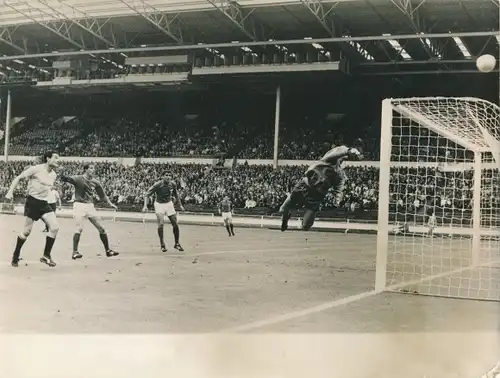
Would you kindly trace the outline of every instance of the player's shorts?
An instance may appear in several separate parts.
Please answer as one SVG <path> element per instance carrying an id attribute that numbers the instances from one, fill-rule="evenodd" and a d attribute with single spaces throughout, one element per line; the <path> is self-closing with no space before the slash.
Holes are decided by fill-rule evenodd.
<path id="1" fill-rule="evenodd" d="M 223 220 L 226 221 L 226 220 L 228 221 L 232 221 L 232 213 L 230 212 L 222 212 L 221 215 Z"/>
<path id="2" fill-rule="evenodd" d="M 174 206 L 172 201 L 165 203 L 159 203 L 155 201 L 154 204 L 155 213 L 157 214 L 170 216 L 176 215 L 175 207 Z"/>
<path id="3" fill-rule="evenodd" d="M 436 225 L 436 218 L 435 216 L 431 216 L 428 221 L 428 226 L 431 227 L 435 227 Z"/>
<path id="4" fill-rule="evenodd" d="M 42 218 L 43 215 L 53 212 L 47 201 L 37 199 L 31 196 L 28 196 L 25 203 L 24 210 L 24 216 L 28 217 L 34 221 L 37 221 Z"/>
<path id="5" fill-rule="evenodd" d="M 301 179 L 295 186 L 291 191 L 290 198 L 294 205 L 298 208 L 303 208 L 314 211 L 319 211 L 320 206 L 325 198 L 325 195 L 310 187 L 305 180 L 306 179 Z"/>
<path id="6" fill-rule="evenodd" d="M 57 203 L 49 203 L 49 205 L 53 212 L 55 213 L 57 209 Z"/>
<path id="7" fill-rule="evenodd" d="M 73 214 L 75 218 L 94 218 L 98 216 L 94 204 L 92 203 L 74 202 L 73 207 Z"/>

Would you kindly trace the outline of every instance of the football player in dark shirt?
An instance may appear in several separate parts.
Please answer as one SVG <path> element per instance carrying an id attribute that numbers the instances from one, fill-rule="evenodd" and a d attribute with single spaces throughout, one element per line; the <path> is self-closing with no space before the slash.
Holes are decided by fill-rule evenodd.
<path id="1" fill-rule="evenodd" d="M 219 211 L 223 219 L 224 224 L 228 233 L 230 237 L 235 236 L 233 223 L 232 220 L 233 207 L 231 201 L 230 201 L 228 196 L 224 196 L 224 197 L 220 204 L 219 205 Z"/>
<path id="2" fill-rule="evenodd" d="M 95 209 L 94 202 L 94 190 L 100 199 L 108 204 L 112 208 L 116 210 L 118 207 L 111 202 L 105 193 L 99 181 L 94 178 L 95 167 L 91 164 L 85 164 L 83 168 L 83 175 L 69 176 L 61 175 L 61 181 L 74 185 L 75 191 L 75 198 L 73 206 L 74 216 L 76 224 L 76 230 L 73 239 L 73 252 L 72 257 L 74 260 L 82 258 L 82 254 L 78 250 L 80 238 L 84 225 L 84 220 L 88 219 L 93 226 L 98 230 L 100 238 L 103 244 L 105 251 L 107 257 L 112 257 L 120 254 L 110 249 L 108 238 L 106 231 L 102 225 L 99 217 Z"/>
<path id="3" fill-rule="evenodd" d="M 164 240 L 164 220 L 166 214 L 171 224 L 174 237 L 174 248 L 180 251 L 184 251 L 179 240 L 180 236 L 180 232 L 177 220 L 177 216 L 173 202 L 173 200 L 177 202 L 180 210 L 184 210 L 177 191 L 177 186 L 170 175 L 168 173 L 160 180 L 150 187 L 144 197 L 143 213 L 147 211 L 148 199 L 155 194 L 154 208 L 157 219 L 157 230 L 160 242 L 161 251 L 166 253 L 167 249 Z"/>
<path id="4" fill-rule="evenodd" d="M 282 214 L 282 220 L 281 231 L 287 230 L 292 209 L 296 209 L 305 208 L 304 217 L 302 221 L 301 228 L 306 231 L 310 229 L 314 222 L 316 214 L 328 191 L 332 189 L 337 192 L 337 198 L 341 195 L 345 178 L 345 174 L 341 166 L 342 162 L 348 159 L 353 159 L 360 160 L 363 158 L 362 151 L 362 141 L 358 139 L 353 147 L 348 147 L 344 145 L 334 147 L 329 151 L 319 160 L 312 164 L 307 170 L 304 177 L 298 182 L 282 205 L 279 210 Z"/>

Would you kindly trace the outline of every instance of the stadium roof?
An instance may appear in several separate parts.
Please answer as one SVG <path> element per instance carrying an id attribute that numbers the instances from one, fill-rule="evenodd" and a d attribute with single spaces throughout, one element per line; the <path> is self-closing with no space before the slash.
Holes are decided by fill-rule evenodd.
<path id="1" fill-rule="evenodd" d="M 415 63 L 449 65 L 472 62 L 474 57 L 486 53 L 499 56 L 499 0 L 348 0 L 328 1 L 308 0 L 291 1 L 283 0 L 248 0 L 230 1 L 208 0 L 31 0 L 2 0 L 0 9 L 0 60 L 23 60 L 39 66 L 41 57 L 48 58 L 94 50 L 118 57 L 119 48 L 128 48 L 127 56 L 135 55 L 131 48 L 136 48 L 146 54 L 157 46 L 191 46 L 190 49 L 205 49 L 205 44 L 229 43 L 228 48 L 239 49 L 251 42 L 255 46 L 264 43 L 268 46 L 285 45 L 290 49 L 307 48 L 342 53 L 367 65 L 410 65 Z M 330 42 L 313 43 L 316 38 L 330 38 Z M 29 61 L 26 53 L 34 59 Z M 369 35 L 377 38 L 365 39 Z M 281 43 L 291 40 L 295 43 Z"/>

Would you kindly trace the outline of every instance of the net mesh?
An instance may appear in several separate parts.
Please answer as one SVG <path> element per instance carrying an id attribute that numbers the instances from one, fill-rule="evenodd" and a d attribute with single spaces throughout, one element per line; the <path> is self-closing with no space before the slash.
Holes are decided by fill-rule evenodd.
<path id="1" fill-rule="evenodd" d="M 500 300 L 500 245 L 499 241 L 500 221 L 500 192 L 499 156 L 500 131 L 499 124 L 500 108 L 488 102 L 476 99 L 443 98 L 392 100 L 391 147 L 391 168 L 389 180 L 389 246 L 386 273 L 389 287 L 393 285 L 402 291 L 422 294 L 481 299 Z M 479 201 L 474 199 L 474 188 L 480 195 Z M 474 166 L 475 159 L 481 162 Z M 480 167 L 477 174 L 474 167 Z"/>

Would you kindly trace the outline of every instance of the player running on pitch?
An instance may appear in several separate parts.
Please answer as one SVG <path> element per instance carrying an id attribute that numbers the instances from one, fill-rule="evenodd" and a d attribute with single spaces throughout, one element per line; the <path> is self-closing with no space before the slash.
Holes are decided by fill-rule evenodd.
<path id="1" fill-rule="evenodd" d="M 219 205 L 219 211 L 222 217 L 225 226 L 228 233 L 230 237 L 235 236 L 233 222 L 232 223 L 233 207 L 232 203 L 229 199 L 228 196 L 224 196 L 224 197 L 220 204 Z"/>
<path id="2" fill-rule="evenodd" d="M 95 209 L 93 198 L 94 190 L 98 195 L 101 201 L 105 202 L 112 208 L 116 210 L 118 207 L 111 202 L 105 193 L 99 181 L 94 178 L 95 167 L 91 164 L 85 164 L 83 168 L 83 175 L 69 176 L 61 175 L 61 181 L 74 185 L 75 191 L 75 199 L 73 205 L 74 217 L 76 224 L 76 230 L 73 236 L 73 248 L 72 259 L 75 260 L 84 257 L 78 250 L 79 243 L 84 224 L 84 220 L 88 219 L 93 226 L 97 229 L 107 257 L 112 257 L 120 254 L 110 249 L 108 238 L 106 231 L 102 225 L 99 217 Z"/>
<path id="3" fill-rule="evenodd" d="M 21 180 L 28 179 L 28 183 L 27 196 L 24 209 L 25 222 L 23 231 L 18 237 L 11 264 L 14 267 L 18 267 L 22 247 L 31 233 L 34 224 L 37 220 L 42 219 L 49 229 L 45 244 L 43 255 L 40 259 L 41 262 L 55 268 L 56 264 L 51 257 L 51 251 L 55 241 L 59 228 L 58 222 L 54 213 L 48 202 L 51 190 L 54 185 L 57 175 L 54 169 L 58 167 L 59 161 L 59 155 L 51 151 L 47 151 L 42 158 L 42 163 L 29 167 L 14 179 L 6 195 L 7 200 L 12 200 L 16 188 Z"/>
<path id="4" fill-rule="evenodd" d="M 144 201 L 143 212 L 147 212 L 148 198 L 155 194 L 154 208 L 157 220 L 157 230 L 160 242 L 161 252 L 167 252 L 167 248 L 164 241 L 164 220 L 166 214 L 171 224 L 174 237 L 174 248 L 181 252 L 184 251 L 179 241 L 180 236 L 180 232 L 177 219 L 177 216 L 173 202 L 175 200 L 178 204 L 180 210 L 183 211 L 184 209 L 177 192 L 177 186 L 168 173 L 160 180 L 155 183 L 147 192 L 144 197 Z"/>
<path id="5" fill-rule="evenodd" d="M 305 208 L 305 213 L 302 221 L 301 228 L 306 231 L 310 229 L 314 222 L 316 214 L 328 191 L 332 188 L 337 192 L 337 196 L 341 195 L 345 178 L 345 174 L 341 165 L 346 159 L 353 159 L 362 160 L 362 142 L 359 138 L 353 147 L 348 147 L 344 145 L 338 146 L 333 148 L 329 151 L 319 160 L 311 165 L 307 170 L 304 177 L 297 183 L 290 194 L 281 206 L 279 211 L 283 213 L 281 229 L 283 231 L 287 230 L 292 209 L 296 209 Z"/>

